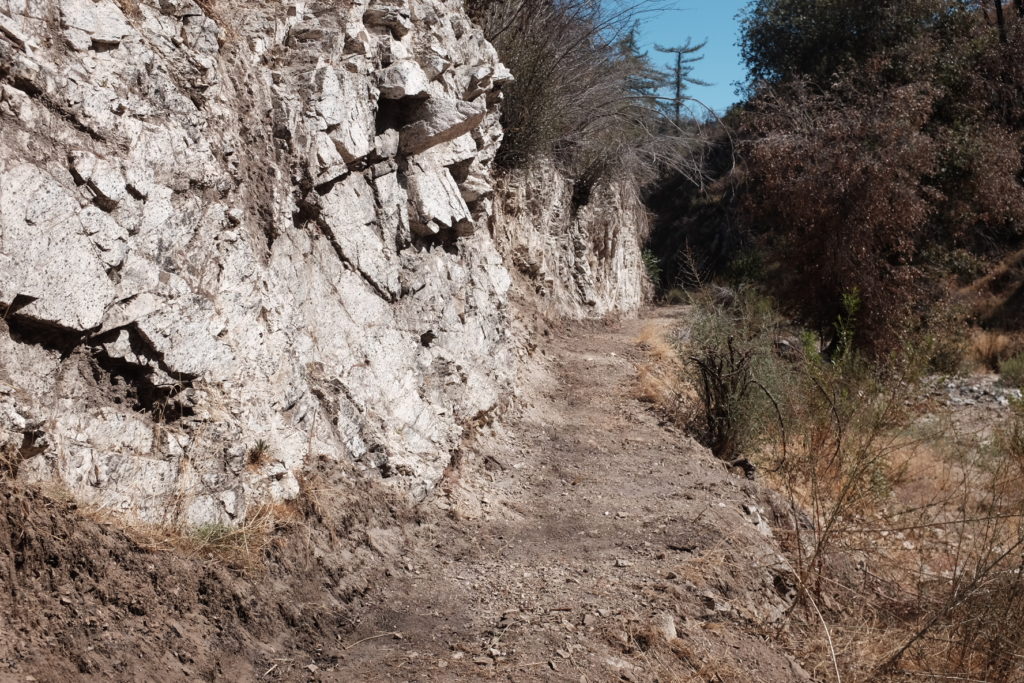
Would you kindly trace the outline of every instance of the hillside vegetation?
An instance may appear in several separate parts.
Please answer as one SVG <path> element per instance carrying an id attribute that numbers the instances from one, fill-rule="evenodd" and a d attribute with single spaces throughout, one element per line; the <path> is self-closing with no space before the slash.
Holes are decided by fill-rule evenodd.
<path id="1" fill-rule="evenodd" d="M 740 15 L 742 55 L 749 73 L 741 101 L 713 126 L 702 156 L 700 182 L 669 172 L 647 190 L 657 217 L 651 247 L 658 256 L 654 271 L 664 299 L 694 303 L 694 326 L 676 349 L 686 367 L 675 371 L 679 388 L 661 403 L 719 457 L 765 480 L 788 499 L 794 518 L 777 530 L 797 574 L 796 631 L 784 637 L 801 659 L 827 680 L 1024 680 L 1024 647 L 1018 626 L 1024 615 L 1024 500 L 1021 496 L 1024 413 L 1020 404 L 1024 213 L 1021 158 L 1024 145 L 1024 6 L 960 1 L 753 0 Z"/>
<path id="2" fill-rule="evenodd" d="M 713 180 L 707 193 L 670 177 L 652 196 L 661 219 L 655 242 L 662 256 L 665 288 L 712 276 L 761 283 L 792 314 L 832 343 L 844 296 L 856 292 L 861 304 L 853 342 L 873 355 L 884 355 L 903 345 L 909 336 L 925 331 L 949 333 L 948 325 L 966 322 L 1014 330 L 1021 324 L 1016 261 L 972 298 L 961 291 L 1017 252 L 1024 223 L 1024 193 L 1021 186 L 1021 148 L 1024 129 L 1024 26 L 1015 7 L 1004 7 L 1000 24 L 976 2 L 953 0 L 799 2 L 795 0 L 757 0 L 741 14 L 742 53 L 750 73 L 744 101 L 727 114 L 704 172 Z"/>

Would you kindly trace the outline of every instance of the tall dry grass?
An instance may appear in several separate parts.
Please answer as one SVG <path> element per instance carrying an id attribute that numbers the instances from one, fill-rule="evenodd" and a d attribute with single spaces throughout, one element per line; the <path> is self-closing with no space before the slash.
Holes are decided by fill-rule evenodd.
<path id="1" fill-rule="evenodd" d="M 981 367 L 992 372 L 998 372 L 1002 361 L 1009 357 L 1011 349 L 1011 340 L 1009 336 L 1003 333 L 978 329 L 973 331 L 971 335 L 970 351 L 972 360 Z"/>

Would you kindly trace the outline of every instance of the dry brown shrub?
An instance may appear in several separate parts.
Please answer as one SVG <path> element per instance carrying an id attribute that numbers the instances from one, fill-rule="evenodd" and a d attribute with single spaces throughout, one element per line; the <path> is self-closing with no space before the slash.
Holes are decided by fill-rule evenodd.
<path id="1" fill-rule="evenodd" d="M 635 43 L 634 32 L 639 20 L 668 6 L 660 0 L 641 0 L 610 4 L 599 0 L 469 0 L 466 8 L 516 79 L 502 86 L 504 139 L 495 161 L 506 170 L 522 167 L 540 157 L 552 158 L 575 180 L 574 204 L 585 205 L 592 189 L 605 180 L 628 181 L 639 187 L 654 179 L 662 168 L 673 168 L 689 178 L 699 176 L 700 135 L 682 130 L 664 117 L 655 90 L 662 77 Z"/>
<path id="2" fill-rule="evenodd" d="M 754 139 L 745 148 L 749 177 L 742 208 L 748 223 L 772 235 L 773 253 L 780 265 L 772 281 L 775 289 L 817 329 L 827 330 L 842 313 L 842 297 L 849 292 L 859 292 L 862 306 L 855 335 L 858 346 L 884 354 L 898 348 L 903 331 L 913 324 L 915 310 L 937 292 L 924 286 L 923 273 L 913 263 L 928 226 L 934 192 L 922 180 L 938 170 L 939 147 L 923 130 L 937 95 L 927 86 L 897 86 L 879 94 L 861 95 L 851 83 L 845 91 L 818 92 L 799 82 L 759 99 L 746 120 L 746 133 Z"/>
<path id="3" fill-rule="evenodd" d="M 128 18 L 136 21 L 142 19 L 142 13 L 139 5 L 138 0 L 115 0 L 122 13 Z"/>
<path id="4" fill-rule="evenodd" d="M 1024 613 L 1024 415 L 988 446 L 985 431 L 958 433 L 946 415 L 923 420 L 922 411 L 942 409 L 922 401 L 918 376 L 924 360 L 913 347 L 879 367 L 852 352 L 827 363 L 808 350 L 803 360 L 779 358 L 770 348 L 779 331 L 771 315 L 735 317 L 736 310 L 758 311 L 742 300 L 730 311 L 700 309 L 695 317 L 708 322 L 718 316 L 720 323 L 694 335 L 697 344 L 744 343 L 753 360 L 744 370 L 762 391 L 749 393 L 762 404 L 746 400 L 729 404 L 740 429 L 762 429 L 760 438 L 742 440 L 745 456 L 756 462 L 763 477 L 788 500 L 777 512 L 776 535 L 795 570 L 799 596 L 785 641 L 819 679 L 902 680 L 909 676 L 959 676 L 988 681 L 1020 681 L 1024 641 L 1015 625 Z"/>
<path id="5" fill-rule="evenodd" d="M 1002 333 L 977 329 L 971 334 L 971 351 L 972 359 L 986 369 L 992 372 L 998 372 L 1001 362 L 1011 355 L 1011 340 L 1009 336 Z"/>
<path id="6" fill-rule="evenodd" d="M 1022 425 L 1001 436 L 996 451 L 986 452 L 980 442 L 946 432 L 914 429 L 908 423 L 884 425 L 872 439 L 873 424 L 852 422 L 843 425 L 844 439 L 860 442 L 875 441 L 874 457 L 862 461 L 855 456 L 852 468 L 827 469 L 810 477 L 788 469 L 773 471 L 772 478 L 808 516 L 808 527 L 778 530 L 802 578 L 806 601 L 794 645 L 824 673 L 835 666 L 845 680 L 900 680 L 921 675 L 1010 682 L 1022 680 L 1024 641 L 1017 625 L 1024 616 L 1024 469 Z M 888 475 L 885 490 L 877 490 L 873 477 L 854 476 L 862 463 Z M 831 639 L 827 642 L 817 630 L 823 620 L 829 624 Z"/>

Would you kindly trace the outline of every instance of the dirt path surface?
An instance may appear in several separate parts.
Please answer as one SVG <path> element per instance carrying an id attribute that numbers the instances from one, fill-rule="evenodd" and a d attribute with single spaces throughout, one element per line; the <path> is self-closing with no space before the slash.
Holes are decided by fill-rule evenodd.
<path id="1" fill-rule="evenodd" d="M 432 681 L 493 679 L 519 681 L 689 680 L 792 681 L 808 676 L 779 648 L 773 645 L 792 594 L 791 573 L 771 533 L 772 506 L 756 485 L 726 467 L 635 397 L 637 370 L 649 356 L 637 339 L 654 331 L 667 334 L 682 323 L 685 308 L 659 309 L 639 320 L 568 327 L 542 341 L 513 417 L 500 432 L 482 437 L 428 508 L 420 536 L 425 543 L 407 557 L 402 568 L 374 593 L 370 606 L 358 617 L 354 631 L 332 644 L 340 655 L 306 670 L 322 680 Z"/>

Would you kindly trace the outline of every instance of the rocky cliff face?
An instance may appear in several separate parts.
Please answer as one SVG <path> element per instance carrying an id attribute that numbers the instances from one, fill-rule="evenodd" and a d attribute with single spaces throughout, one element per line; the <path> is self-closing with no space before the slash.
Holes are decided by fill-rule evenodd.
<path id="1" fill-rule="evenodd" d="M 596 186 L 582 202 L 573 183 L 550 164 L 538 162 L 529 169 L 504 178 L 496 201 L 495 238 L 509 268 L 523 277 L 517 281 L 524 294 L 540 312 L 559 317 L 583 318 L 635 312 L 641 306 L 649 292 L 642 256 L 642 244 L 649 221 L 646 209 L 630 183 L 612 182 Z"/>
<path id="2" fill-rule="evenodd" d="M 543 280 L 537 290 L 558 314 L 583 315 L 634 309 L 642 297 L 637 206 L 610 187 L 580 212 L 570 210 L 565 182 L 548 168 L 512 180 L 505 195 L 496 198 L 490 163 L 500 142 L 500 85 L 511 77 L 456 0 L 358 0 L 354 2 L 218 3 L 183 0 L 0 0 L 0 405 L 0 467 L 26 481 L 59 480 L 81 498 L 149 522 L 238 524 L 255 505 L 298 497 L 307 468 L 352 460 L 367 473 L 390 478 L 419 498 L 437 482 L 468 427 L 496 411 L 513 384 L 519 353 L 510 319 L 508 261 Z"/>

